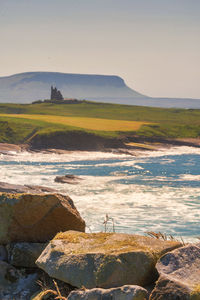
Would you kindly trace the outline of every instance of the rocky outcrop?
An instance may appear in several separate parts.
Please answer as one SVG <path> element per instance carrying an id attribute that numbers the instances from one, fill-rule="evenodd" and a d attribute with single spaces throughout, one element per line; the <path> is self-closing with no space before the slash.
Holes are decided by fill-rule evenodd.
<path id="1" fill-rule="evenodd" d="M 73 201 L 67 196 L 56 194 L 16 194 L 0 193 L 0 244 L 7 244 L 11 242 L 45 242 L 52 238 L 56 233 L 60 231 L 73 229 L 74 230 L 85 231 L 85 223 L 84 221 L 75 207 Z"/>
<path id="2" fill-rule="evenodd" d="M 61 183 L 74 184 L 78 184 L 82 179 L 83 178 L 70 174 L 66 174 L 68 175 L 60 176 L 55 176 L 57 177 L 53 180 L 56 182 Z"/>
<path id="3" fill-rule="evenodd" d="M 76 130 L 72 131 L 65 131 L 61 130 L 62 131 L 54 131 L 47 133 L 49 134 L 43 133 L 37 133 L 31 137 L 29 141 L 30 149 L 35 150 L 51 149 L 51 148 L 55 149 L 72 150 L 102 151 L 106 149 L 117 148 L 126 148 L 121 138 L 116 138 L 104 137 L 94 134 Z"/>
<path id="4" fill-rule="evenodd" d="M 68 231 L 57 235 L 48 245 L 37 260 L 36 264 L 50 276 L 56 278 L 79 288 L 83 286 L 87 288 L 101 287 L 106 288 L 116 287 L 129 284 L 145 286 L 155 280 L 156 273 L 155 266 L 156 262 L 160 256 L 167 252 L 180 246 L 180 243 L 173 241 L 162 241 L 147 237 L 127 234 L 107 233 L 97 233 L 89 234 L 72 231 Z"/>
<path id="5" fill-rule="evenodd" d="M 121 287 L 108 289 L 95 288 L 90 290 L 72 291 L 68 297 L 68 300 L 106 300 L 110 299 L 115 300 L 145 300 L 148 294 L 146 290 L 144 288 L 137 286 L 126 285 Z"/>
<path id="6" fill-rule="evenodd" d="M 46 187 L 42 186 L 24 185 L 19 185 L 11 184 L 3 182 L 0 182 L 0 192 L 7 193 L 30 193 L 34 194 L 43 193 L 56 193 L 57 191 L 51 188 Z"/>
<path id="7" fill-rule="evenodd" d="M 196 300 L 200 299 L 200 244 L 188 245 L 179 249 L 177 249 L 163 256 L 156 265 L 156 267 L 160 275 L 158 282 L 150 297 L 151 300 L 168 300 L 166 299 L 175 300 Z"/>

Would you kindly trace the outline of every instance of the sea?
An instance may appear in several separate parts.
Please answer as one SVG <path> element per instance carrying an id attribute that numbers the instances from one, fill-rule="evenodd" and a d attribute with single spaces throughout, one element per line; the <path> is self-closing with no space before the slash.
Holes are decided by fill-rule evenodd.
<path id="1" fill-rule="evenodd" d="M 41 185 L 57 189 L 60 193 L 64 193 L 70 196 L 87 225 L 87 232 L 111 231 L 146 235 L 150 232 L 161 233 L 186 242 L 198 242 L 200 235 L 200 149 L 182 146 L 154 151 L 138 151 L 135 156 L 124 154 L 97 152 L 70 152 L 65 154 L 47 153 L 34 153 L 26 152 L 16 153 L 11 151 L 7 154 L 0 154 L 0 181 L 15 184 Z M 76 175 L 82 178 L 78 184 L 64 184 L 55 182 L 54 177 L 68 174 Z"/>

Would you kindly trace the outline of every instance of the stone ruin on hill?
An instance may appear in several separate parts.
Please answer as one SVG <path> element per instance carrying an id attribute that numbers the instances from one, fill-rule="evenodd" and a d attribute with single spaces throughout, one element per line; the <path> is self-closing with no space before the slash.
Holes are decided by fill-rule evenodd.
<path id="1" fill-rule="evenodd" d="M 55 87 L 55 89 L 52 85 L 51 87 L 51 98 L 49 99 L 54 100 L 64 100 L 64 99 L 60 91 Z"/>

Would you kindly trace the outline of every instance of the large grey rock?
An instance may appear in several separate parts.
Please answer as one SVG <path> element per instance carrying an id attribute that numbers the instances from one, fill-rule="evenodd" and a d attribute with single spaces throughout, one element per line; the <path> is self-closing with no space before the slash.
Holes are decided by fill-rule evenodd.
<path id="1" fill-rule="evenodd" d="M 27 243 L 23 242 L 25 243 L 16 243 L 10 244 L 7 246 L 9 257 L 9 263 L 13 265 L 14 266 L 31 268 L 36 267 L 36 266 L 35 262 L 42 252 L 46 246 L 48 244 L 42 243 Z"/>
<path id="2" fill-rule="evenodd" d="M 68 300 L 143 300 L 147 299 L 148 292 L 144 288 L 137 286 L 126 285 L 121 287 L 108 289 L 95 288 L 90 290 L 72 291 L 68 297 Z"/>
<path id="3" fill-rule="evenodd" d="M 196 300 L 200 299 L 200 244 L 191 244 L 186 246 L 168 253 L 162 257 L 156 265 L 156 267 L 160 275 L 158 282 L 150 297 L 151 300 L 190 300 L 188 299 Z"/>
<path id="4" fill-rule="evenodd" d="M 5 300 L 29 300 L 31 295 L 38 290 L 38 286 L 36 282 L 38 278 L 38 275 L 34 273 L 35 274 L 29 274 L 27 275 L 23 274 L 12 266 L 5 262 L 1 261 L 0 262 L 0 299 Z"/>
<path id="5" fill-rule="evenodd" d="M 177 242 L 156 240 L 148 237 L 128 234 L 106 233 L 97 233 L 89 234 L 72 231 L 57 234 L 56 238 L 50 242 L 36 262 L 36 264 L 50 276 L 61 280 L 79 288 L 83 286 L 87 288 L 101 287 L 106 288 L 121 286 L 129 284 L 142 286 L 146 285 L 154 280 L 155 272 L 155 265 L 158 258 L 164 253 L 180 246 L 181 244 Z"/>
<path id="6" fill-rule="evenodd" d="M 0 244 L 7 244 L 11 242 L 45 242 L 51 239 L 59 231 L 72 229 L 81 231 L 85 231 L 85 223 L 84 221 L 75 207 L 73 202 L 69 197 L 58 194 L 14 194 L 0 193 Z"/>

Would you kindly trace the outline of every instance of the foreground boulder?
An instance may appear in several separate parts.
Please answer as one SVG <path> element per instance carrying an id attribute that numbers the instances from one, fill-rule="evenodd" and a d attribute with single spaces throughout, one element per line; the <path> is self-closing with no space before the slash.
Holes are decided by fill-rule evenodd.
<path id="1" fill-rule="evenodd" d="M 57 235 L 48 245 L 35 263 L 50 276 L 61 280 L 79 288 L 83 286 L 87 288 L 101 287 L 106 288 L 128 285 L 137 285 L 144 286 L 152 282 L 155 278 L 155 264 L 159 257 L 165 253 L 182 245 L 177 242 L 156 240 L 152 238 L 141 236 L 128 234 L 106 233 L 97 233 L 89 234 L 72 231 L 68 231 Z"/>
<path id="2" fill-rule="evenodd" d="M 137 286 L 132 286 L 126 285 L 121 287 L 108 289 L 95 288 L 90 290 L 72 291 L 68 297 L 68 300 L 109 300 L 107 299 L 114 300 L 143 300 L 147 299 L 148 292 L 144 288 Z"/>
<path id="3" fill-rule="evenodd" d="M 7 244 L 11 242 L 45 242 L 52 238 L 56 233 L 60 231 L 73 229 L 74 230 L 85 231 L 85 222 L 80 216 L 72 201 L 69 197 L 58 194 L 12 194 L 0 193 L 0 244 Z"/>
<path id="4" fill-rule="evenodd" d="M 200 300 L 200 244 L 196 245 L 188 245 L 179 249 L 177 249 L 163 256 L 157 264 L 156 267 L 160 275 L 160 277 L 150 297 L 151 300 L 163 300 L 167 299 L 174 300 Z"/>

